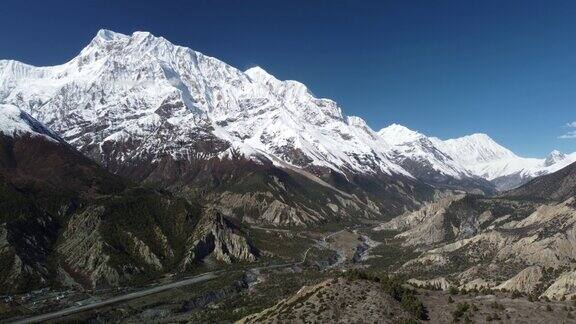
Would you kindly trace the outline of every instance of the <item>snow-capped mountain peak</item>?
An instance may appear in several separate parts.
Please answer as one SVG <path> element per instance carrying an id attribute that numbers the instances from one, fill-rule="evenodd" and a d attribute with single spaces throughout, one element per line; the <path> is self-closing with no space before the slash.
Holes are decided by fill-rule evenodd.
<path id="1" fill-rule="evenodd" d="M 405 168 L 412 174 L 425 181 L 440 184 L 450 183 L 455 179 L 459 181 L 458 188 L 469 189 L 473 187 L 490 191 L 490 184 L 484 182 L 469 172 L 464 166 L 460 164 L 443 151 L 434 143 L 432 139 L 421 133 L 398 124 L 392 124 L 378 131 L 378 136 L 391 146 L 391 155 L 394 161 Z"/>
<path id="2" fill-rule="evenodd" d="M 124 161 L 130 159 L 153 159 L 166 154 L 178 158 L 200 150 L 206 154 L 217 155 L 231 146 L 248 155 L 262 155 L 303 167 L 314 165 L 355 172 L 408 173 L 388 159 L 386 145 L 364 122 L 363 131 L 348 123 L 339 106 L 332 100 L 314 97 L 305 85 L 296 81 L 282 81 L 258 67 L 243 72 L 219 60 L 145 32 L 136 32 L 129 36 L 102 29 L 77 57 L 59 66 L 45 67 L 22 66 L 23 73 L 10 73 L 0 80 L 0 101 L 18 105 L 59 133 L 70 143 L 89 155 Z"/>
<path id="3" fill-rule="evenodd" d="M 268 84 L 270 82 L 277 84 L 281 82 L 272 75 L 259 66 L 255 66 L 255 67 L 250 68 L 243 72 L 247 75 L 253 80 L 260 83 L 264 84 Z"/>
<path id="4" fill-rule="evenodd" d="M 474 134 L 455 139 L 443 140 L 435 138 L 433 140 L 438 147 L 447 154 L 462 165 L 466 166 L 473 174 L 494 182 L 499 190 L 506 190 L 516 187 L 537 176 L 554 172 L 576 160 L 576 154 L 564 155 L 557 151 L 552 152 L 547 159 L 527 158 L 518 156 L 508 149 L 499 144 L 485 134 Z"/>
<path id="5" fill-rule="evenodd" d="M 395 145 L 401 144 L 409 142 L 413 142 L 425 136 L 404 126 L 394 123 L 380 130 L 378 134 L 382 137 L 389 143 Z"/>
<path id="6" fill-rule="evenodd" d="M 562 161 L 562 160 L 566 159 L 566 155 L 563 153 L 557 150 L 554 150 L 546 157 L 544 165 L 547 167 L 551 166 L 557 163 Z"/>
<path id="7" fill-rule="evenodd" d="M 97 33 L 93 40 L 111 41 L 116 40 L 121 40 L 129 38 L 129 36 L 106 29 L 100 29 Z"/>
<path id="8" fill-rule="evenodd" d="M 460 164 L 464 166 L 474 174 L 488 180 L 494 180 L 504 175 L 508 175 L 526 169 L 530 169 L 536 166 L 539 162 L 538 160 L 521 158 L 508 149 L 499 144 L 486 134 L 481 133 L 478 133 L 454 139 L 442 140 L 435 138 L 433 140 L 436 146 Z"/>
<path id="9" fill-rule="evenodd" d="M 518 157 L 513 152 L 497 143 L 492 138 L 485 134 L 481 133 L 476 133 L 462 137 L 443 141 L 436 138 L 432 139 L 443 151 L 464 165 L 471 165 L 481 163 L 485 163 L 498 160 L 507 159 L 514 159 Z"/>

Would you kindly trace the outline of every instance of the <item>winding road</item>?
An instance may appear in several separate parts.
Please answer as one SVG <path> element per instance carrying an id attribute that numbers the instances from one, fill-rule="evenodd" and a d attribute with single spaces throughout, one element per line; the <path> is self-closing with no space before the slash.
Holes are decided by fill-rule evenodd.
<path id="1" fill-rule="evenodd" d="M 168 290 L 211 280 L 216 278 L 221 274 L 225 272 L 223 269 L 219 271 L 209 272 L 175 282 L 168 283 L 114 297 L 101 301 L 79 306 L 74 306 L 53 312 L 26 318 L 18 319 L 9 323 L 17 324 L 42 322 L 56 319 L 73 314 L 91 310 L 117 303 L 123 302 L 153 294 Z M 305 262 L 311 246 L 304 251 L 302 260 L 298 262 L 265 266 L 253 268 L 259 270 L 271 269 L 301 265 Z M 343 231 L 339 231 L 328 235 L 322 238 L 322 242 L 327 243 L 325 240 Z"/>
<path id="2" fill-rule="evenodd" d="M 217 278 L 217 272 L 210 272 L 189 278 L 183 280 L 162 285 L 118 296 L 103 301 L 81 306 L 74 306 L 54 312 L 17 320 L 11 323 L 17 324 L 41 322 L 58 318 L 76 313 L 94 309 L 120 302 L 129 300 L 160 292 L 189 285 L 206 281 Z"/>

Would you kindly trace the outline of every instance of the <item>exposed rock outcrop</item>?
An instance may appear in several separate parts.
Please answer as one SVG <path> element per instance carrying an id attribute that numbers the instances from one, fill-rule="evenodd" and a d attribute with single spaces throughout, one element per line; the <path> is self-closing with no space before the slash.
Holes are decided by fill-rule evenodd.
<path id="1" fill-rule="evenodd" d="M 560 299 L 564 297 L 569 299 L 576 295 L 576 271 L 571 271 L 563 274 L 554 281 L 546 290 L 542 295 L 552 299 Z"/>
<path id="2" fill-rule="evenodd" d="M 233 220 L 224 216 L 213 208 L 208 208 L 204 213 L 194 232 L 187 243 L 187 251 L 182 263 L 182 267 L 185 268 L 196 262 L 200 262 L 206 257 L 211 256 L 220 262 L 231 263 L 237 261 L 255 261 L 259 255 L 258 251 Z"/>
<path id="3" fill-rule="evenodd" d="M 543 274 L 542 273 L 542 268 L 539 266 L 531 266 L 519 272 L 518 274 L 499 285 L 494 288 L 497 289 L 511 291 L 517 291 L 525 293 L 533 293 L 541 282 Z"/>
<path id="4" fill-rule="evenodd" d="M 121 273 L 110 264 L 110 256 L 105 250 L 105 242 L 100 232 L 101 218 L 104 211 L 102 207 L 87 211 L 74 215 L 69 221 L 67 226 L 62 235 L 62 242 L 57 249 L 58 254 L 62 256 L 62 265 L 65 271 L 75 280 L 82 285 L 90 287 L 94 287 L 99 284 L 116 285 L 121 281 Z"/>
<path id="5" fill-rule="evenodd" d="M 412 285 L 416 287 L 424 287 L 428 288 L 429 287 L 438 290 L 448 290 L 454 285 L 449 282 L 446 278 L 442 277 L 427 280 L 411 279 L 410 278 L 407 282 Z"/>
<path id="6" fill-rule="evenodd" d="M 403 232 L 396 237 L 400 238 L 405 238 L 404 245 L 428 245 L 437 243 L 442 241 L 446 238 L 445 219 L 446 209 L 455 201 L 462 199 L 465 195 L 454 195 L 456 196 L 446 197 L 441 199 L 437 202 L 429 204 L 417 211 L 406 213 L 393 219 L 392 220 L 377 227 L 376 230 L 397 230 Z"/>

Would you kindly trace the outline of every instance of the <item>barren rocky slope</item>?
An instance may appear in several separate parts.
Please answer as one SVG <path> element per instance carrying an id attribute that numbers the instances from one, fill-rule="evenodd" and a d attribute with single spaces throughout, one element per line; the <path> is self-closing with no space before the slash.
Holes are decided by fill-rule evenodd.
<path id="1" fill-rule="evenodd" d="M 407 213 L 379 226 L 378 230 L 398 231 L 397 237 L 405 248 L 420 251 L 419 256 L 405 263 L 399 272 L 407 272 L 418 278 L 434 279 L 440 276 L 445 277 L 451 285 L 468 288 L 491 288 L 518 291 L 555 298 L 571 298 L 576 292 L 573 278 L 576 267 L 576 198 L 573 184 L 574 164 L 553 174 L 537 179 L 518 189 L 495 198 L 488 198 L 468 195 L 444 199 L 415 212 Z"/>
<path id="2" fill-rule="evenodd" d="M 280 322 L 303 323 L 323 322 L 340 323 L 396 323 L 415 319 L 415 317 L 401 307 L 399 302 L 395 300 L 380 287 L 379 283 L 363 280 L 350 280 L 343 278 L 337 278 L 328 280 L 313 286 L 306 286 L 302 288 L 294 295 L 259 313 L 251 315 L 236 323 L 275 323 Z"/>

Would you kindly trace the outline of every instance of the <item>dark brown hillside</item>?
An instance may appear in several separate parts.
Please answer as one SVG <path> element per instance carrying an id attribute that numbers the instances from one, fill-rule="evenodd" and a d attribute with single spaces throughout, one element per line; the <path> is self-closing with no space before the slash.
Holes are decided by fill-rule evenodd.
<path id="1" fill-rule="evenodd" d="M 331 222 L 351 221 L 357 223 L 363 219 L 371 219 L 384 218 L 403 213 L 407 209 L 415 209 L 420 207 L 420 203 L 433 200 L 436 190 L 432 187 L 418 180 L 395 175 L 375 174 L 340 173 L 328 168 L 319 168 L 304 170 L 289 167 L 280 167 L 263 157 L 258 161 L 236 154 L 226 158 L 211 157 L 199 153 L 191 154 L 188 158 L 177 160 L 170 156 L 148 160 L 136 158 L 117 168 L 112 167 L 111 171 L 136 182 L 160 186 L 177 193 L 200 199 L 234 211 L 236 216 L 240 218 L 246 216 L 259 223 L 271 223 L 266 219 L 262 219 L 261 215 L 269 215 L 274 219 L 281 218 L 280 225 L 290 226 L 297 224 L 310 226 Z M 297 217 L 285 217 L 279 214 L 297 214 Z"/>
<path id="2" fill-rule="evenodd" d="M 17 291 L 47 284 L 48 279 L 54 276 L 53 270 L 48 264 L 60 231 L 67 218 L 78 209 L 86 205 L 90 196 L 119 192 L 125 189 L 127 183 L 111 175 L 64 143 L 50 140 L 42 136 L 27 134 L 13 137 L 0 134 L 0 235 L 2 273 L 0 281 L 13 281 L 12 288 Z"/>
<path id="3" fill-rule="evenodd" d="M 68 196 L 91 196 L 97 194 L 108 194 L 124 190 L 128 184 L 128 182 L 107 172 L 94 162 L 86 158 L 80 153 L 65 143 L 52 141 L 40 136 L 26 135 L 15 137 L 0 135 L 0 173 L 4 178 L 18 188 L 42 191 L 46 189 L 46 193 L 53 194 L 57 193 Z"/>
<path id="4" fill-rule="evenodd" d="M 220 225 L 229 224 L 222 215 L 209 217 L 204 215 L 202 205 L 179 198 L 168 192 L 151 188 L 143 188 L 108 172 L 63 142 L 53 141 L 42 136 L 28 134 L 14 137 L 0 135 L 0 291 L 27 291 L 40 287 L 69 284 L 87 287 L 116 286 L 130 281 L 154 278 L 163 274 L 187 270 L 209 256 L 224 262 L 256 258 L 257 252 L 240 229 Z M 206 236 L 217 237 L 223 241 L 214 240 L 211 248 L 204 248 L 200 257 L 194 238 L 202 239 Z M 234 251 L 226 244 L 234 244 Z"/>
<path id="5" fill-rule="evenodd" d="M 503 194 L 506 197 L 513 197 L 548 200 L 562 201 L 571 197 L 576 196 L 576 163 L 574 163 L 554 173 L 536 178 L 524 185 L 516 189 L 514 189 Z"/>

